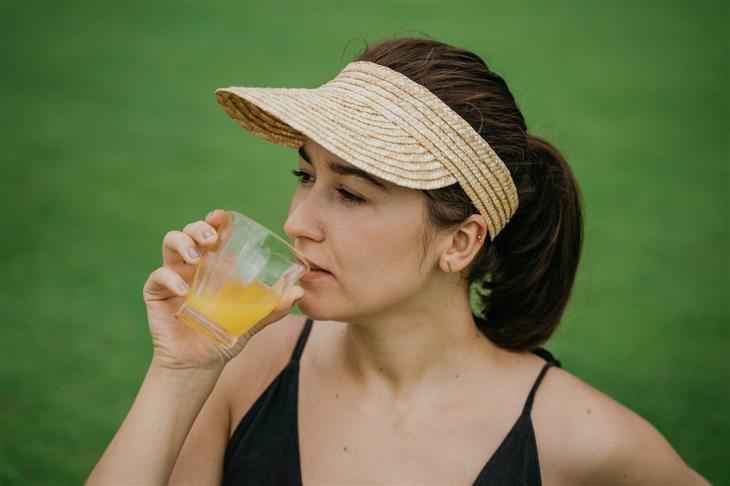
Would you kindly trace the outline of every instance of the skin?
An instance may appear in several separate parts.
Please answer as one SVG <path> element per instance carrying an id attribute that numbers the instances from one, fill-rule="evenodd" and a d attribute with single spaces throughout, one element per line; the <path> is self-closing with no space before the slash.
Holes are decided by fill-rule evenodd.
<path id="1" fill-rule="evenodd" d="M 218 211 L 178 232 L 169 232 L 163 243 L 163 269 L 152 273 L 144 291 L 154 348 L 150 370 L 125 421 L 86 483 L 220 484 L 225 446 L 242 417 L 286 364 L 305 319 L 288 313 L 296 299 L 302 312 L 316 320 L 300 364 L 299 431 L 302 475 L 305 484 L 471 484 L 518 418 L 525 399 L 545 361 L 531 353 L 514 353 L 494 346 L 475 327 L 462 274 L 477 253 L 487 229 L 483 219 L 475 214 L 451 231 L 436 232 L 424 255 L 415 251 L 426 227 L 425 206 L 418 192 L 379 180 L 388 190 L 383 192 L 354 177 L 332 173 L 327 162 L 351 165 L 309 139 L 304 146 L 312 164 L 300 158 L 299 169 L 306 173 L 293 197 L 284 229 L 302 255 L 332 273 L 330 277 L 300 282 L 283 303 L 234 349 L 224 354 L 169 318 L 184 296 L 175 286 L 191 279 L 195 261 L 186 256 L 190 246 L 205 251 L 204 231 L 217 229 L 222 213 Z M 562 369 L 550 368 L 536 396 L 532 416 L 544 484 L 709 484 L 682 460 L 657 430 L 642 418 Z M 343 189 L 366 200 L 358 205 L 342 196 Z"/>

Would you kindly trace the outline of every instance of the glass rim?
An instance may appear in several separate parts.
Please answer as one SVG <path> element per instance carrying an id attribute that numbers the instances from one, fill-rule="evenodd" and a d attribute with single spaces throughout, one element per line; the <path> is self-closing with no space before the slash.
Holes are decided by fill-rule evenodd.
<path id="1" fill-rule="evenodd" d="M 279 235 L 255 219 L 247 215 L 234 210 L 226 210 L 225 212 L 229 215 L 228 218 L 231 219 L 231 215 L 242 219 L 250 221 L 270 235 L 272 236 L 290 250 L 295 256 L 298 262 L 304 266 L 306 273 L 311 271 L 311 267 L 303 256 L 288 242 Z"/>

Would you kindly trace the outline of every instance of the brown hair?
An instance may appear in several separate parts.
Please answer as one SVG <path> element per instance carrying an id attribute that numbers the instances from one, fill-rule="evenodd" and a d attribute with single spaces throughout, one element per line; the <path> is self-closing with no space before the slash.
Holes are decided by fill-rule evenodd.
<path id="1" fill-rule="evenodd" d="M 582 249 L 583 233 L 582 203 L 578 185 L 567 162 L 558 150 L 544 139 L 528 133 L 524 118 L 504 80 L 490 69 L 480 57 L 467 50 L 423 37 L 392 37 L 366 47 L 355 60 L 373 62 L 395 70 L 427 88 L 469 123 L 490 145 L 508 167 L 518 191 L 519 206 L 515 214 L 492 242 L 487 235 L 484 245 L 470 265 L 465 278 L 469 287 L 477 296 L 479 311 L 474 317 L 479 329 L 496 345 L 516 351 L 532 350 L 548 340 L 557 327 L 569 299 Z M 470 215 L 479 213 L 461 187 L 456 184 L 441 189 L 421 191 L 425 197 L 428 219 L 435 228 L 448 230 L 457 227 Z"/>

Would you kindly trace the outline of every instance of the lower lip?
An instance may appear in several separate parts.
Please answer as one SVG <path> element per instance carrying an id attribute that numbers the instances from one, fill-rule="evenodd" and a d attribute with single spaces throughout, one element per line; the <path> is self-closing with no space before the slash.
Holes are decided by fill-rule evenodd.
<path id="1" fill-rule="evenodd" d="M 313 270 L 308 272 L 299 279 L 305 282 L 317 280 L 327 277 L 332 276 L 331 272 L 317 270 Z"/>

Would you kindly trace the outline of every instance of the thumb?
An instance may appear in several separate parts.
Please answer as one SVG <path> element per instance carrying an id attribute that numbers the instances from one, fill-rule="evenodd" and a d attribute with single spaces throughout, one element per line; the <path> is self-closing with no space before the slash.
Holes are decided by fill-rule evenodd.
<path id="1" fill-rule="evenodd" d="M 283 296 L 276 309 L 283 308 L 290 308 L 294 306 L 304 295 L 304 289 L 298 285 L 294 285 L 286 291 Z"/>
<path id="2" fill-rule="evenodd" d="M 289 313 L 294 305 L 304 296 L 304 290 L 300 286 L 294 285 L 286 291 L 275 308 L 263 321 L 274 322 L 279 320 Z"/>
<path id="3" fill-rule="evenodd" d="M 304 291 L 302 287 L 295 285 L 286 291 L 278 303 L 277 306 L 252 329 L 255 333 L 267 326 L 282 319 L 284 317 L 291 312 L 292 307 L 304 296 Z"/>

